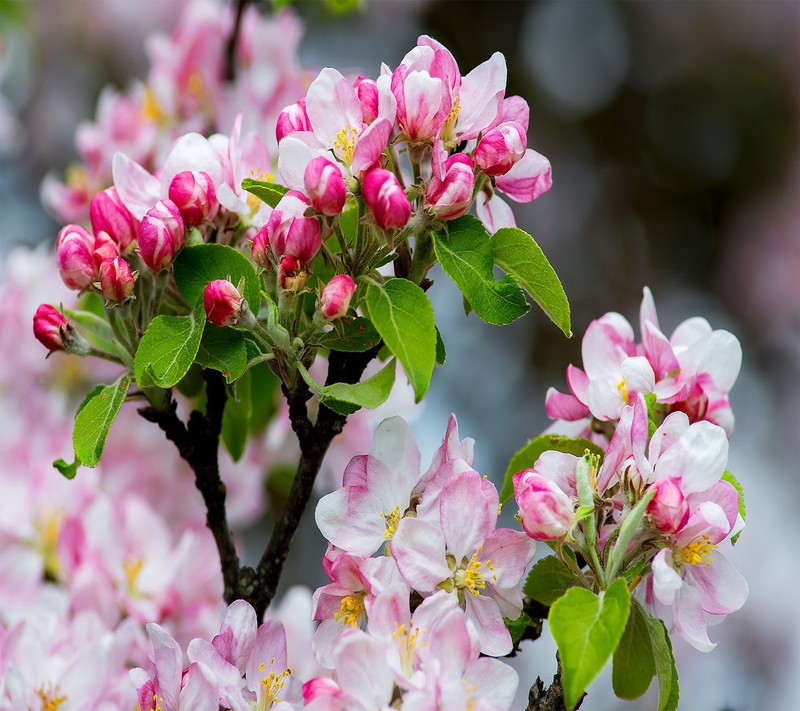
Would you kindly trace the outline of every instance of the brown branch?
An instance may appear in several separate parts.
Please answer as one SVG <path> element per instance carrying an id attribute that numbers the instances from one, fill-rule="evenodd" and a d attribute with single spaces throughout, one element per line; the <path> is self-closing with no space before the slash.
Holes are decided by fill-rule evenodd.
<path id="1" fill-rule="evenodd" d="M 530 690 L 527 711 L 562 711 L 566 708 L 565 704 L 561 665 L 559 660 L 556 673 L 550 686 L 545 688 L 543 681 L 538 676 L 535 683 Z M 581 706 L 586 695 L 585 692 L 574 708 L 577 710 Z"/>
<path id="2" fill-rule="evenodd" d="M 241 23 L 245 8 L 250 0 L 236 0 L 236 12 L 234 21 L 234 25 L 226 46 L 225 59 L 224 79 L 230 82 L 234 81 L 236 76 L 236 59 L 235 55 L 241 29 Z"/>

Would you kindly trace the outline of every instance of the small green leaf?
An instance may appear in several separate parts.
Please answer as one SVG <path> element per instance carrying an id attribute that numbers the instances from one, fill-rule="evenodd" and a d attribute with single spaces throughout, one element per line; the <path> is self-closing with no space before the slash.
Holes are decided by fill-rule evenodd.
<path id="1" fill-rule="evenodd" d="M 513 496 L 513 477 L 516 473 L 525 469 L 533 468 L 536 462 L 545 451 L 552 450 L 570 454 L 579 457 L 583 456 L 587 448 L 591 454 L 596 454 L 602 457 L 603 451 L 600 447 L 589 440 L 580 438 L 571 438 L 559 435 L 540 435 L 529 442 L 512 457 L 505 474 L 500 496 L 500 502 L 504 504 Z"/>
<path id="2" fill-rule="evenodd" d="M 242 188 L 254 195 L 273 208 L 275 207 L 288 190 L 288 188 L 279 184 L 271 182 L 245 178 L 242 182 Z"/>
<path id="3" fill-rule="evenodd" d="M 676 711 L 678 707 L 679 695 L 678 673 L 676 667 L 670 638 L 663 621 L 646 614 L 645 619 L 650 631 L 650 636 L 659 687 L 659 698 L 658 711 Z"/>
<path id="4" fill-rule="evenodd" d="M 529 625 L 533 624 L 534 620 L 526 613 L 522 612 L 519 617 L 514 620 L 508 618 L 504 618 L 504 622 L 510 634 L 513 645 L 517 645 L 521 639 Z"/>
<path id="5" fill-rule="evenodd" d="M 53 462 L 53 466 L 66 478 L 70 480 L 74 479 L 81 464 L 80 460 L 76 457 L 74 462 L 68 463 L 63 459 L 58 459 Z"/>
<path id="6" fill-rule="evenodd" d="M 157 386 L 165 388 L 174 387 L 185 375 L 196 358 L 205 326 L 205 313 L 201 299 L 195 308 L 194 313 L 188 316 L 157 316 L 148 326 L 139 344 L 134 361 L 136 382 L 141 387 Z"/>
<path id="7" fill-rule="evenodd" d="M 500 228 L 491 239 L 495 263 L 509 274 L 513 275 L 550 318 L 562 331 L 567 337 L 571 337 L 570 306 L 562 285 L 555 271 L 540 248 L 531 235 L 518 228 Z"/>
<path id="8" fill-rule="evenodd" d="M 528 575 L 523 587 L 523 593 L 528 597 L 550 607 L 558 599 L 563 596 L 568 589 L 575 586 L 581 586 L 580 580 L 555 556 L 547 556 L 536 563 Z"/>
<path id="9" fill-rule="evenodd" d="M 638 698 L 646 692 L 656 672 L 655 660 L 652 647 L 650 630 L 646 618 L 647 614 L 636 600 L 632 600 L 630 613 L 625 630 L 613 657 L 612 683 L 615 694 L 620 698 L 631 700 Z"/>
<path id="10" fill-rule="evenodd" d="M 223 414 L 221 436 L 224 445 L 234 462 L 240 459 L 245 450 L 250 429 L 250 424 L 252 413 L 252 400 L 251 377 L 249 370 L 238 379 L 234 387 L 234 393 L 227 398 Z"/>
<path id="11" fill-rule="evenodd" d="M 357 234 L 359 214 L 358 203 L 354 198 L 349 198 L 346 203 L 339 219 L 339 224 L 345 239 L 348 244 L 352 244 Z"/>
<path id="12" fill-rule="evenodd" d="M 746 518 L 746 510 L 744 494 L 742 486 L 740 484 L 730 472 L 726 470 L 721 478 L 724 481 L 729 482 L 736 490 L 739 497 L 739 514 L 742 518 L 743 522 Z M 742 531 L 740 531 L 731 538 L 731 544 L 735 545 Z"/>
<path id="13" fill-rule="evenodd" d="M 652 438 L 659 424 L 657 421 L 657 410 L 658 406 L 657 401 L 657 395 L 654 393 L 648 393 L 644 395 L 646 405 L 648 422 L 648 438 Z"/>
<path id="14" fill-rule="evenodd" d="M 492 241 L 484 226 L 477 218 L 467 215 L 450 222 L 446 231 L 433 233 L 433 239 L 436 256 L 443 269 L 457 285 L 477 315 L 486 322 L 496 325 L 507 325 L 523 315 L 530 309 L 520 286 L 513 276 L 507 275 L 498 282 L 494 279 L 493 269 L 494 259 Z"/>
<path id="15" fill-rule="evenodd" d="M 320 395 L 321 402 L 331 409 L 341 414 L 351 414 L 362 407 L 373 408 L 377 407 L 387 399 L 393 386 L 395 378 L 395 362 L 393 358 L 384 368 L 375 375 L 364 381 L 356 384 L 336 383 L 325 386 L 321 386 L 314 382 L 306 369 L 301 363 L 297 364 L 299 372 L 310 388 Z"/>
<path id="16" fill-rule="evenodd" d="M 341 335 L 335 330 L 325 333 L 318 341 L 320 346 L 329 350 L 351 352 L 361 352 L 366 351 L 378 344 L 380 340 L 380 336 L 368 319 L 359 317 L 348 323 L 341 324 Z"/>
<path id="17" fill-rule="evenodd" d="M 111 385 L 95 388 L 81 406 L 76 416 L 73 434 L 73 444 L 77 460 L 89 467 L 96 467 L 101 457 L 109 430 L 126 396 L 131 381 L 130 374 L 126 373 Z"/>
<path id="18" fill-rule="evenodd" d="M 199 363 L 194 363 L 183 378 L 175 386 L 181 394 L 188 398 L 195 398 L 199 396 L 201 392 L 204 392 L 205 382 L 202 375 L 203 369 Z"/>
<path id="19" fill-rule="evenodd" d="M 251 420 L 249 427 L 251 433 L 255 434 L 263 432 L 278 409 L 278 400 L 277 402 L 279 380 L 267 363 L 261 361 L 247 370 L 251 374 L 252 406 Z"/>
<path id="20" fill-rule="evenodd" d="M 606 590 L 598 595 L 580 587 L 572 587 L 551 606 L 547 621 L 557 645 L 562 666 L 565 703 L 568 710 L 574 709 L 588 686 L 600 672 L 617 647 L 625 630 L 630 608 L 630 594 L 624 579 L 618 579 Z"/>
<path id="21" fill-rule="evenodd" d="M 211 243 L 185 248 L 175 260 L 174 271 L 175 280 L 182 297 L 192 307 L 202 300 L 204 289 L 210 281 L 229 279 L 237 287 L 243 277 L 245 282 L 243 294 L 252 313 L 258 313 L 261 300 L 260 283 L 253 264 L 244 254 L 227 245 Z"/>
<path id="22" fill-rule="evenodd" d="M 415 284 L 404 279 L 390 278 L 382 285 L 371 283 L 366 290 L 366 302 L 371 322 L 386 345 L 402 364 L 415 392 L 417 402 L 421 401 L 428 389 L 436 358 L 436 332 L 433 308 L 424 291 Z"/>
<path id="23" fill-rule="evenodd" d="M 436 365 L 443 366 L 446 360 L 446 352 L 445 345 L 438 327 L 436 329 Z"/>
<path id="24" fill-rule="evenodd" d="M 207 323 L 196 357 L 196 361 L 205 367 L 221 372 L 229 383 L 239 378 L 245 370 L 248 360 L 245 334 L 234 329 L 218 327 L 211 323 Z"/>

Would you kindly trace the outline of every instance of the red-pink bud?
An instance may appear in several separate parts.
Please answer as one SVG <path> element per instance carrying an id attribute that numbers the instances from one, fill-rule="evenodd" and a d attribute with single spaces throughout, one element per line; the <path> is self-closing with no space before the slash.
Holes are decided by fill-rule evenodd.
<path id="1" fill-rule="evenodd" d="M 375 218 L 378 225 L 385 229 L 404 227 L 410 216 L 412 207 L 395 175 L 389 170 L 378 168 L 372 170 L 363 178 L 362 193 Z"/>
<path id="2" fill-rule="evenodd" d="M 95 238 L 82 227 L 77 225 L 66 225 L 59 233 L 57 239 L 57 263 L 60 274 L 65 285 L 70 289 L 81 290 L 88 288 L 93 282 L 95 278 L 95 272 L 92 258 L 95 242 Z"/>
<path id="3" fill-rule="evenodd" d="M 527 146 L 527 139 L 524 128 L 516 122 L 509 122 L 500 125 L 489 131 L 482 137 L 473 154 L 475 162 L 485 173 L 491 176 L 504 175 L 524 156 Z"/>
<path id="4" fill-rule="evenodd" d="M 108 233 L 102 231 L 96 234 L 92 256 L 92 261 L 95 277 L 99 279 L 99 269 L 101 264 L 105 261 L 119 256 L 119 249 L 116 241 L 111 238 Z"/>
<path id="5" fill-rule="evenodd" d="M 362 107 L 363 120 L 366 124 L 370 124 L 378 117 L 378 98 L 379 94 L 376 80 L 366 77 L 360 76 L 356 78 L 353 84 Z"/>
<path id="6" fill-rule="evenodd" d="M 303 701 L 307 704 L 318 698 L 322 698 L 327 697 L 336 698 L 342 695 L 341 689 L 336 682 L 329 678 L 323 677 L 317 677 L 309 680 L 302 685 L 302 691 Z"/>
<path id="7" fill-rule="evenodd" d="M 43 304 L 38 307 L 33 319 L 33 331 L 36 339 L 46 347 L 51 352 L 62 350 L 85 356 L 89 351 L 89 344 L 78 333 L 63 314 L 52 306 L 47 304 Z"/>
<path id="8" fill-rule="evenodd" d="M 689 519 L 690 513 L 689 507 L 681 490 L 672 479 L 663 479 L 652 485 L 656 492 L 655 496 L 648 505 L 646 510 L 654 526 L 662 533 L 674 533 L 681 529 Z"/>
<path id="9" fill-rule="evenodd" d="M 93 230 L 96 235 L 105 231 L 118 244 L 120 251 L 125 251 L 136 238 L 138 233 L 139 223 L 122 202 L 115 188 L 113 186 L 96 194 L 90 203 L 90 217 Z"/>
<path id="10" fill-rule="evenodd" d="M 270 215 L 266 226 L 270 244 L 275 255 L 279 259 L 287 255 L 295 257 L 301 262 L 308 263 L 314 258 L 321 248 L 320 222 L 316 217 L 304 217 L 305 211 L 310 204 L 307 197 L 298 191 L 290 190 L 281 199 Z"/>
<path id="11" fill-rule="evenodd" d="M 184 225 L 179 209 L 170 199 L 165 199 L 158 202 L 144 217 L 141 224 L 138 238 L 140 254 L 144 262 L 152 271 L 157 273 L 171 265 L 175 257 L 185 244 Z"/>
<path id="12" fill-rule="evenodd" d="M 129 264 L 120 256 L 109 259 L 100 264 L 98 271 L 101 291 L 103 295 L 109 302 L 122 303 L 131 298 L 134 288 L 135 276 L 131 271 Z"/>
<path id="13" fill-rule="evenodd" d="M 349 308 L 351 300 L 356 288 L 355 281 L 348 275 L 344 274 L 340 274 L 333 277 L 323 289 L 320 300 L 320 309 L 323 315 L 326 319 L 331 320 L 344 316 L 347 312 Z"/>
<path id="14" fill-rule="evenodd" d="M 306 192 L 314 208 L 324 215 L 333 216 L 340 214 L 344 207 L 346 196 L 346 188 L 343 176 L 337 165 L 323 156 L 318 156 L 310 161 L 304 173 L 304 184 Z"/>
<path id="15" fill-rule="evenodd" d="M 244 299 L 233 284 L 227 280 L 216 280 L 207 284 L 204 291 L 204 307 L 208 320 L 217 326 L 224 327 L 236 324 L 242 312 L 244 305 Z"/>
<path id="16" fill-rule="evenodd" d="M 210 176 L 205 171 L 183 171 L 175 175 L 170 184 L 168 193 L 169 197 L 177 206 L 185 224 L 194 226 L 199 225 L 207 219 L 212 219 L 216 216 L 219 206 L 214 185 Z"/>
<path id="17" fill-rule="evenodd" d="M 521 522 L 526 533 L 535 540 L 557 540 L 565 537 L 574 523 L 574 503 L 558 486 L 549 479 L 531 470 L 524 470 L 513 476 L 515 498 L 519 506 Z"/>
<path id="18" fill-rule="evenodd" d="M 252 244 L 252 256 L 253 260 L 256 264 L 264 269 L 269 269 L 271 265 L 269 256 L 270 246 L 269 235 L 267 225 L 264 225 L 257 233 L 253 239 Z"/>
<path id="19" fill-rule="evenodd" d="M 441 180 L 434 175 L 429 183 L 426 193 L 426 202 L 429 208 L 442 220 L 450 220 L 464 215 L 469 209 L 472 203 L 475 180 L 472 160 L 462 153 L 456 153 L 448 158 L 444 165 L 444 174 Z"/>
<path id="20" fill-rule="evenodd" d="M 306 112 L 306 103 L 303 97 L 295 103 L 284 108 L 279 115 L 276 126 L 276 136 L 278 143 L 286 136 L 299 131 L 312 131 L 311 124 Z"/>
<path id="21" fill-rule="evenodd" d="M 305 285 L 308 279 L 308 273 L 303 263 L 293 256 L 287 256 L 282 259 L 279 268 L 279 281 L 282 289 L 295 293 L 301 290 Z"/>

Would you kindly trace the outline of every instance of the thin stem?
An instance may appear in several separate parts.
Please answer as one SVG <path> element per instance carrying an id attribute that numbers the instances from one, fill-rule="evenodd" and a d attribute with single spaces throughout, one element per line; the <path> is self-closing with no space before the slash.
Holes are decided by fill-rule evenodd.
<path id="1" fill-rule="evenodd" d="M 231 82 L 235 80 L 236 76 L 236 59 L 235 54 L 240 34 L 242 18 L 246 6 L 250 0 L 237 0 L 236 5 L 236 12 L 233 29 L 226 45 L 225 64 L 225 70 L 224 79 Z"/>

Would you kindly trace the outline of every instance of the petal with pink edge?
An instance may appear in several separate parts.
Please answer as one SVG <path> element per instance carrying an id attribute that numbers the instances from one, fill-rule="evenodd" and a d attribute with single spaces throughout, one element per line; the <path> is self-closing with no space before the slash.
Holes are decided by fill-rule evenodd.
<path id="1" fill-rule="evenodd" d="M 747 598 L 749 590 L 746 580 L 724 555 L 713 549 L 710 554 L 711 558 L 708 565 L 691 566 L 689 573 L 693 578 L 696 585 L 701 606 L 705 612 L 717 615 L 725 615 L 736 611 L 743 606 Z"/>
<path id="2" fill-rule="evenodd" d="M 323 497 L 318 503 L 315 514 L 317 525 L 325 538 L 338 547 L 356 555 L 369 556 L 373 554 L 384 540 L 386 528 L 386 518 L 381 514 L 383 508 L 379 499 L 365 489 L 358 487 L 351 487 L 337 490 Z"/>
<path id="3" fill-rule="evenodd" d="M 493 531 L 487 536 L 478 555 L 478 560 L 490 562 L 494 568 L 491 576 L 487 571 L 483 574 L 491 584 L 500 588 L 516 586 L 524 575 L 528 565 L 532 559 L 535 551 L 535 542 L 522 532 L 511 529 L 501 528 Z"/>
<path id="4" fill-rule="evenodd" d="M 701 421 L 693 424 L 683 433 L 678 441 L 661 455 L 655 465 L 657 479 L 666 477 L 681 478 L 681 489 L 686 494 L 703 491 L 709 488 L 721 478 L 728 461 L 728 440 L 725 431 L 709 422 Z"/>
<path id="5" fill-rule="evenodd" d="M 137 163 L 121 153 L 116 153 L 112 160 L 112 170 L 114 185 L 121 200 L 125 206 L 137 220 L 141 221 L 147 212 L 162 198 L 159 180 Z"/>
<path id="6" fill-rule="evenodd" d="M 487 595 L 471 595 L 466 595 L 466 615 L 468 620 L 472 621 L 478 632 L 481 644 L 481 653 L 491 656 L 502 656 L 511 651 L 513 645 L 510 635 L 506 627 L 501 613 L 495 601 Z"/>
<path id="7" fill-rule="evenodd" d="M 496 188 L 516 201 L 522 203 L 531 202 L 550 189 L 552 185 L 552 170 L 549 160 L 541 154 L 531 149 L 527 149 L 524 155 L 506 174 L 496 177 Z"/>
<path id="8" fill-rule="evenodd" d="M 569 421 L 577 420 L 588 416 L 590 412 L 588 408 L 582 403 L 572 394 L 562 393 L 551 386 L 546 393 L 545 406 L 547 416 L 552 419 L 561 419 Z"/>
<path id="9" fill-rule="evenodd" d="M 441 528 L 448 551 L 454 555 L 458 563 L 464 556 L 469 557 L 484 541 L 494 527 L 497 511 L 489 511 L 489 506 L 483 493 L 482 478 L 477 472 L 467 471 L 456 475 L 443 486 L 439 504 Z"/>
<path id="10" fill-rule="evenodd" d="M 306 111 L 315 134 L 326 148 L 333 146 L 339 132 L 348 127 L 360 133 L 363 125 L 363 117 L 362 108 L 352 84 L 339 72 L 332 68 L 323 68 L 310 86 L 306 96 Z"/>
<path id="11" fill-rule="evenodd" d="M 476 205 L 477 214 L 489 233 L 493 234 L 498 230 L 505 227 L 516 227 L 516 223 L 513 212 L 510 206 L 496 194 L 492 195 L 490 199 L 483 191 L 477 194 Z"/>
<path id="12" fill-rule="evenodd" d="M 457 128 L 460 139 L 465 140 L 476 138 L 480 132 L 488 128 L 495 120 L 501 109 L 507 81 L 507 71 L 505 57 L 499 52 L 495 52 L 489 59 L 476 67 L 463 78 L 459 92 L 460 110 L 458 117 Z"/>
<path id="13" fill-rule="evenodd" d="M 423 594 L 435 592 L 438 584 L 452 576 L 445 558 L 445 544 L 441 529 L 437 526 L 418 519 L 406 518 L 401 520 L 397 530 L 392 538 L 390 546 L 392 555 L 405 582 L 414 589 Z"/>

